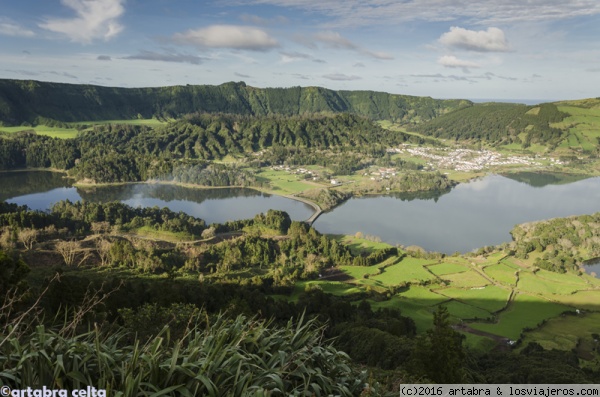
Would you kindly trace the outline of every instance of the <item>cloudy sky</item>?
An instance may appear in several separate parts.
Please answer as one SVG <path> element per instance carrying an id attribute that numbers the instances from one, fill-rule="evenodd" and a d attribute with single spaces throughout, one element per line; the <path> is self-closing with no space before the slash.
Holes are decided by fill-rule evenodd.
<path id="1" fill-rule="evenodd" d="M 219 84 L 229 81 L 244 81 L 249 85 L 259 87 L 318 86 L 334 89 L 371 90 L 439 98 L 532 99 L 549 100 L 600 97 L 600 0 L 211 0 L 0 0 L 0 78 L 24 79 L 130 87 L 188 84 Z"/>

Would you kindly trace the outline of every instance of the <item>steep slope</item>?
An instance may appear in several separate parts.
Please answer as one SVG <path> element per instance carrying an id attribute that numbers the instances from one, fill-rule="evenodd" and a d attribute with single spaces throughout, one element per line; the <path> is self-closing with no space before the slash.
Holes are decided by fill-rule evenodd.
<path id="1" fill-rule="evenodd" d="M 63 122 L 160 117 L 177 117 L 194 112 L 229 113 L 248 115 L 269 115 L 273 114 L 290 115 L 349 112 L 377 120 L 389 120 L 401 122 L 421 122 L 460 108 L 473 106 L 469 100 L 439 100 L 428 97 L 417 97 L 369 91 L 335 91 L 319 87 L 259 88 L 251 87 L 242 82 L 236 83 L 231 82 L 216 86 L 208 85 L 159 87 L 153 88 L 122 88 L 42 82 L 27 80 L 0 80 L 0 123 L 7 125 L 18 125 L 25 122 L 31 123 L 46 122 L 50 119 Z"/>

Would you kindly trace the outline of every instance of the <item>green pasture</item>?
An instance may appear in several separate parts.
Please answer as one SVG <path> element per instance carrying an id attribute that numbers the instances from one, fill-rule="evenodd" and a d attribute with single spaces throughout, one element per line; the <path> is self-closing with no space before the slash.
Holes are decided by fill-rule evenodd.
<path id="1" fill-rule="evenodd" d="M 600 290 L 591 290 L 587 291 L 579 291 L 575 293 L 568 295 L 553 295 L 549 296 L 549 298 L 560 303 L 571 306 L 576 309 L 592 310 L 596 311 L 600 311 Z"/>
<path id="2" fill-rule="evenodd" d="M 525 346 L 530 342 L 537 342 L 546 349 L 554 349 L 570 351 L 577 347 L 580 339 L 591 338 L 593 333 L 600 334 L 600 313 L 586 313 L 588 314 L 562 316 L 548 320 L 544 325 L 532 331 L 526 332 L 521 346 Z"/>
<path id="3" fill-rule="evenodd" d="M 482 287 L 487 285 L 491 283 L 477 272 L 473 270 L 468 270 L 470 271 L 459 273 L 451 274 L 447 274 L 441 277 L 440 278 L 451 284 L 454 287 L 463 288 Z"/>
<path id="4" fill-rule="evenodd" d="M 415 258 L 405 258 L 397 263 L 386 267 L 382 273 L 370 277 L 371 279 L 379 282 L 387 286 L 397 285 L 408 282 L 423 281 L 435 279 L 433 275 L 424 268 L 423 261 Z"/>
<path id="5" fill-rule="evenodd" d="M 129 233 L 139 236 L 146 237 L 150 239 L 163 240 L 173 242 L 189 241 L 194 240 L 200 239 L 200 236 L 195 236 L 191 234 L 184 232 L 174 232 L 157 230 L 151 227 L 147 226 L 143 226 L 138 228 L 129 230 Z"/>
<path id="6" fill-rule="evenodd" d="M 545 320 L 555 317 L 566 311 L 572 310 L 569 307 L 545 300 L 539 297 L 519 293 L 510 304 L 507 309 L 499 314 L 497 323 L 475 323 L 469 324 L 472 328 L 516 340 L 520 337 L 521 332 L 526 328 L 534 329 Z"/>
<path id="7" fill-rule="evenodd" d="M 379 273 L 379 266 L 375 265 L 376 266 L 339 266 L 340 269 L 349 276 L 355 279 L 359 280 L 363 279 L 365 274 L 367 274 L 370 276 Z"/>
<path id="8" fill-rule="evenodd" d="M 483 269 L 487 276 L 491 278 L 500 283 L 507 285 L 515 285 L 516 281 L 515 269 L 508 266 L 504 263 L 498 263 L 498 264 L 487 266 Z"/>
<path id="9" fill-rule="evenodd" d="M 77 129 L 73 128 L 50 127 L 42 125 L 40 125 L 33 127 L 25 127 L 21 126 L 17 127 L 0 127 L 0 132 L 13 133 L 24 131 L 34 131 L 36 134 L 41 135 L 49 136 L 55 138 L 67 139 L 76 137 L 79 131 Z"/>
<path id="10" fill-rule="evenodd" d="M 588 282 L 582 277 L 576 274 L 570 273 L 562 273 L 564 274 L 549 271 L 547 270 L 541 269 L 536 272 L 536 276 L 541 279 L 543 279 L 552 282 L 560 283 L 571 284 L 584 288 L 588 286 Z"/>
<path id="11" fill-rule="evenodd" d="M 357 255 L 360 254 L 369 254 L 380 249 L 393 247 L 389 244 L 384 242 L 377 242 L 362 238 L 357 238 L 356 236 L 348 235 L 338 235 L 333 237 L 339 242 L 349 247 L 353 254 Z"/>
<path id="12" fill-rule="evenodd" d="M 309 289 L 313 288 L 322 290 L 323 292 L 337 296 L 344 296 L 364 292 L 364 290 L 348 283 L 332 281 L 310 280 L 312 281 L 303 281 L 297 282 L 294 288 L 294 292 L 293 292 L 290 300 L 297 301 L 299 295 Z"/>
<path id="13" fill-rule="evenodd" d="M 453 300 L 443 304 L 441 304 L 447 308 L 449 314 L 456 319 L 460 320 L 481 319 L 486 319 L 492 317 L 491 313 L 487 311 L 458 301 Z"/>
<path id="14" fill-rule="evenodd" d="M 462 288 L 447 288 L 435 290 L 436 293 L 452 298 L 467 304 L 473 306 L 483 309 L 489 312 L 495 312 L 504 308 L 510 295 L 510 291 L 493 285 L 489 285 L 480 289 Z"/>
<path id="15" fill-rule="evenodd" d="M 593 150 L 597 147 L 600 134 L 600 109 L 596 108 L 587 108 L 575 106 L 559 106 L 558 109 L 571 115 L 565 118 L 562 122 L 553 124 L 555 128 L 568 129 L 568 134 L 566 138 L 559 147 L 580 148 L 584 150 Z"/>
<path id="16" fill-rule="evenodd" d="M 167 121 L 162 121 L 154 118 L 152 119 L 131 119 L 109 120 L 105 120 L 83 121 L 69 123 L 70 125 L 77 126 L 85 125 L 89 126 L 98 125 L 136 125 L 153 126 L 157 126 L 164 125 L 168 123 Z"/>
<path id="17" fill-rule="evenodd" d="M 487 337 L 473 334 L 466 332 L 461 332 L 461 334 L 465 336 L 464 343 L 463 343 L 468 349 L 481 352 L 487 352 L 493 349 L 498 343 Z"/>
<path id="18" fill-rule="evenodd" d="M 306 183 L 302 177 L 285 171 L 269 170 L 257 173 L 258 180 L 270 183 L 270 190 L 277 192 L 279 194 L 294 194 L 302 192 L 306 190 L 317 188 L 314 184 Z"/>
<path id="19" fill-rule="evenodd" d="M 418 333 L 424 332 L 433 326 L 433 314 L 435 310 L 432 306 L 420 305 L 409 299 L 404 299 L 398 296 L 395 296 L 390 299 L 383 301 L 369 301 L 373 310 L 387 308 L 400 310 L 402 315 L 412 318 L 415 323 Z"/>
<path id="20" fill-rule="evenodd" d="M 397 296 L 403 299 L 409 300 L 424 306 L 431 306 L 439 304 L 445 302 L 449 300 L 449 298 L 431 290 L 427 287 L 421 286 L 410 286 L 408 289 L 397 294 Z"/>
<path id="21" fill-rule="evenodd" d="M 500 263 L 501 263 L 511 268 L 516 270 L 520 270 L 524 268 L 523 267 L 519 265 L 513 260 L 510 258 L 505 258 L 507 259 L 503 259 Z M 530 257 L 532 253 L 530 253 Z"/>
<path id="22" fill-rule="evenodd" d="M 503 258 L 506 256 L 506 253 L 499 251 L 486 256 L 484 261 L 483 264 L 493 264 L 497 263 Z"/>
<path id="23" fill-rule="evenodd" d="M 428 270 L 434 274 L 438 276 L 449 274 L 461 273 L 470 270 L 467 266 L 461 264 L 445 262 L 444 263 L 428 266 Z"/>
<path id="24" fill-rule="evenodd" d="M 520 291 L 522 291 L 545 295 L 552 294 L 564 294 L 566 295 L 574 293 L 582 288 L 581 286 L 544 279 L 530 272 L 520 272 L 517 287 Z"/>

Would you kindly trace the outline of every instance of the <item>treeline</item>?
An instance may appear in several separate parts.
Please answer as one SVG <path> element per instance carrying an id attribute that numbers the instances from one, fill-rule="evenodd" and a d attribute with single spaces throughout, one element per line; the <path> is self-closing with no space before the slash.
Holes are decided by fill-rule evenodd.
<path id="1" fill-rule="evenodd" d="M 527 223 L 516 226 L 511 232 L 514 241 L 513 245 L 516 257 L 525 258 L 533 251 L 542 253 L 541 257 L 536 258 L 534 265 L 540 268 L 561 273 L 569 271 L 579 271 L 582 264 L 585 259 L 600 257 L 600 212 L 592 215 L 585 215 L 573 217 L 551 219 L 546 221 Z"/>
<path id="2" fill-rule="evenodd" d="M 396 122 L 420 122 L 434 118 L 449 111 L 471 105 L 469 100 L 439 100 L 428 97 L 419 97 L 368 91 L 335 91 L 318 87 L 260 88 L 251 87 L 242 82 L 237 83 L 231 82 L 217 86 L 205 85 L 195 85 L 148 88 L 120 88 L 83 85 L 0 79 L 0 123 L 7 125 L 25 125 L 41 122 L 47 124 L 52 120 L 63 122 L 146 118 L 173 119 L 193 112 L 226 113 L 261 116 L 270 115 L 299 115 L 345 113 L 352 113 L 376 120 L 386 119 Z"/>
<path id="3" fill-rule="evenodd" d="M 553 127 L 549 124 L 562 121 L 568 114 L 559 111 L 556 105 L 549 103 L 533 106 L 497 103 L 487 103 L 472 106 L 454 111 L 433 120 L 414 126 L 412 130 L 423 134 L 440 138 L 459 140 L 484 141 L 496 144 L 504 144 L 517 143 L 526 148 L 534 143 L 555 146 L 563 139 L 564 131 Z"/>

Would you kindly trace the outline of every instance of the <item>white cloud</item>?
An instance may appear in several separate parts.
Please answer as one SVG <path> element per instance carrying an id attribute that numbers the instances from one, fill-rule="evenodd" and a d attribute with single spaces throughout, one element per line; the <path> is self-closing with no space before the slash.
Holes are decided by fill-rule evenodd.
<path id="1" fill-rule="evenodd" d="M 68 36 L 72 41 L 87 44 L 91 43 L 94 39 L 101 39 L 108 40 L 114 38 L 123 30 L 123 26 L 119 23 L 118 19 L 124 14 L 125 10 L 123 4 L 125 0 L 60 0 L 63 5 L 72 9 L 77 15 L 73 18 L 48 18 L 45 23 L 38 24 L 41 28 Z"/>
<path id="2" fill-rule="evenodd" d="M 457 68 L 469 69 L 470 68 L 480 68 L 480 65 L 474 62 L 458 59 L 457 57 L 450 55 L 445 55 L 438 59 L 438 63 L 444 67 Z"/>
<path id="3" fill-rule="evenodd" d="M 378 59 L 385 60 L 390 60 L 395 59 L 389 53 L 372 51 L 360 46 L 340 35 L 339 33 L 331 31 L 318 32 L 313 36 L 314 40 L 323 44 L 328 48 L 350 50 Z M 310 48 L 314 48 L 314 43 L 311 43 L 304 40 L 304 44 Z"/>
<path id="4" fill-rule="evenodd" d="M 311 55 L 303 53 L 297 52 L 286 52 L 282 51 L 281 53 L 280 51 L 281 58 L 281 62 L 285 64 L 286 63 L 290 63 L 295 61 L 308 60 L 312 60 L 313 58 Z"/>
<path id="5" fill-rule="evenodd" d="M 322 76 L 322 77 L 330 80 L 339 81 L 347 81 L 360 80 L 361 78 L 360 76 L 352 75 L 348 75 L 341 73 L 333 73 L 331 74 L 327 74 Z"/>
<path id="6" fill-rule="evenodd" d="M 163 53 L 156 52 L 143 50 L 137 54 L 125 57 L 122 59 L 133 60 L 141 60 L 156 61 L 193 64 L 197 65 L 201 63 L 207 59 L 194 55 L 187 54 L 183 54 L 173 51 L 167 51 Z"/>
<path id="7" fill-rule="evenodd" d="M 194 45 L 199 47 L 220 48 L 226 48 L 242 50 L 261 51 L 266 51 L 279 46 L 278 42 L 264 31 L 255 27 L 230 25 L 213 25 L 208 27 L 194 30 L 189 30 L 183 33 L 178 33 L 173 36 L 173 40 L 178 43 L 183 44 Z"/>
<path id="8" fill-rule="evenodd" d="M 465 20 L 469 23 L 482 25 L 501 24 L 517 22 L 532 22 L 562 20 L 582 16 L 592 16 L 600 14 L 600 3 L 596 0 L 527 0 L 481 0 L 475 2 L 471 0 L 406 0 L 400 1 L 384 0 L 251 0 L 255 4 L 268 4 L 298 9 L 330 17 L 329 26 L 340 27 L 351 27 L 387 24 L 396 24 L 408 21 L 442 21 Z"/>
<path id="9" fill-rule="evenodd" d="M 439 40 L 440 43 L 447 46 L 466 50 L 482 52 L 505 52 L 510 50 L 503 31 L 499 28 L 491 27 L 484 31 L 475 31 L 457 27 L 451 27 L 449 32 L 443 33 Z"/>
<path id="10" fill-rule="evenodd" d="M 9 19 L 5 18 L 0 18 L 0 35 L 10 36 L 17 37 L 31 37 L 36 36 L 34 32 L 23 27 Z"/>

